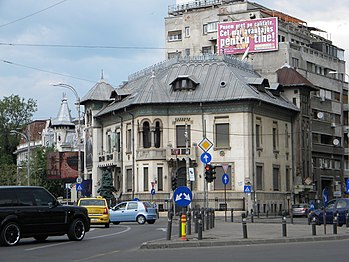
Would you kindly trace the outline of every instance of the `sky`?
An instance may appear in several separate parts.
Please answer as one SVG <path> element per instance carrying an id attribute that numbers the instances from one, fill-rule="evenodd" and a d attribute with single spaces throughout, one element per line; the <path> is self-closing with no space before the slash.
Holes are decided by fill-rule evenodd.
<path id="1" fill-rule="evenodd" d="M 131 74 L 165 60 L 165 40 L 164 19 L 167 15 L 168 6 L 176 4 L 176 0 L 129 0 L 125 1 L 115 0 L 0 0 L 0 98 L 18 95 L 26 100 L 30 98 L 36 100 L 39 109 L 34 114 L 33 120 L 41 120 L 57 117 L 63 94 L 67 96 L 73 118 L 77 115 L 75 104 L 76 97 L 72 91 L 51 84 L 63 83 L 73 86 L 81 99 L 100 79 L 103 73 L 103 78 L 114 87 L 118 87 Z M 327 32 L 321 35 L 331 40 L 333 44 L 345 50 L 345 60 L 349 62 L 349 0 L 334 0 L 330 1 L 324 0 L 256 0 L 255 2 L 267 7 L 293 16 L 307 22 L 308 26 L 317 27 Z"/>

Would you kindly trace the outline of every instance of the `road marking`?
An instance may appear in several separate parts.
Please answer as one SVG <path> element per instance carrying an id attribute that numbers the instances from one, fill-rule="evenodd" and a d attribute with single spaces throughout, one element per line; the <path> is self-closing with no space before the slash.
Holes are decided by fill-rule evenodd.
<path id="1" fill-rule="evenodd" d="M 120 252 L 120 250 L 117 250 L 109 252 L 99 254 L 92 256 L 84 258 L 77 260 L 72 260 L 75 262 L 84 261 L 100 257 L 104 256 L 109 255 Z"/>
<path id="2" fill-rule="evenodd" d="M 119 227 L 124 227 L 126 228 L 122 231 L 114 233 L 98 236 L 92 237 L 87 238 L 89 239 L 96 239 L 100 238 L 107 237 L 120 234 L 125 233 L 130 230 L 131 230 L 131 227 L 129 226 L 121 226 Z M 68 241 L 60 243 L 46 245 L 42 246 L 35 247 L 27 249 L 24 250 L 28 251 L 31 251 L 41 249 L 53 247 L 57 246 L 71 243 L 71 241 Z"/>
<path id="3" fill-rule="evenodd" d="M 167 232 L 167 228 L 158 228 L 155 230 L 164 231 L 162 232 Z"/>

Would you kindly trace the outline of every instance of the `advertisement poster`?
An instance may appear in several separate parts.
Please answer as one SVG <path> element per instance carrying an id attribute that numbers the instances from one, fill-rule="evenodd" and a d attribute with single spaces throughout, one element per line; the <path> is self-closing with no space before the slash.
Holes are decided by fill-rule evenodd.
<path id="1" fill-rule="evenodd" d="M 239 21 L 223 22 L 218 24 L 217 42 L 219 54 L 235 54 L 261 52 L 278 50 L 278 21 L 276 17 L 272 17 L 270 18 L 255 19 L 249 20 Z"/>

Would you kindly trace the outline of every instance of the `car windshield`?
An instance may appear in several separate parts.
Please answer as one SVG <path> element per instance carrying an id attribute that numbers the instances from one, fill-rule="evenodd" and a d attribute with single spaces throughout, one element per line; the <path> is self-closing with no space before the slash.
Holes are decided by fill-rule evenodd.
<path id="1" fill-rule="evenodd" d="M 103 200 L 99 200 L 87 199 L 85 200 L 80 200 L 80 206 L 105 206 L 105 201 Z"/>

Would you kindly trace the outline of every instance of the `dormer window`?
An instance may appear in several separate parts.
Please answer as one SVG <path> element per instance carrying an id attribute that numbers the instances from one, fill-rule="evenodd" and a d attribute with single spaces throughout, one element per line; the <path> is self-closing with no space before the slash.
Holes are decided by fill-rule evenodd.
<path id="1" fill-rule="evenodd" d="M 196 89 L 196 88 L 199 84 L 193 76 L 183 75 L 182 76 L 178 76 L 175 80 L 170 83 L 171 86 L 173 91 L 184 91 L 182 90 L 192 91 Z"/>

